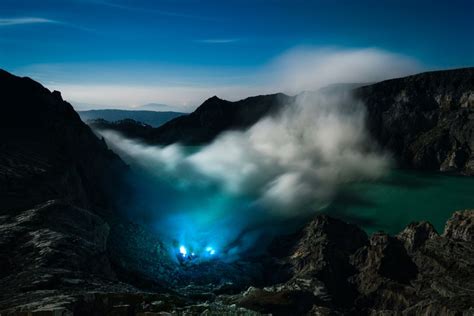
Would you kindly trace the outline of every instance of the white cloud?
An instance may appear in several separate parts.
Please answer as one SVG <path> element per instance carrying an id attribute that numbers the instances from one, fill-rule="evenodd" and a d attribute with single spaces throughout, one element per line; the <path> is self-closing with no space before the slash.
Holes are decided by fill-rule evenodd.
<path id="1" fill-rule="evenodd" d="M 95 84 L 91 85 L 77 84 L 50 84 L 46 86 L 50 89 L 61 91 L 64 98 L 77 105 L 76 108 L 81 111 L 81 104 L 92 104 L 97 107 L 106 108 L 131 108 L 143 105 L 157 100 L 161 103 L 172 106 L 176 110 L 189 111 L 194 109 L 210 96 L 217 95 L 233 100 L 239 99 L 243 96 L 248 96 L 261 93 L 261 89 L 257 87 L 241 86 L 220 86 L 210 87 L 188 86 L 163 86 L 145 85 L 141 86 L 133 85 L 113 85 Z"/>
<path id="2" fill-rule="evenodd" d="M 267 69 L 275 79 L 274 84 L 287 93 L 298 93 L 304 90 L 314 90 L 334 83 L 364 83 L 375 82 L 391 78 L 400 77 L 418 72 L 422 68 L 417 61 L 409 57 L 374 48 L 358 49 L 343 49 L 327 48 L 319 49 L 302 47 L 293 49 L 278 57 Z"/>
<path id="3" fill-rule="evenodd" d="M 50 23 L 59 23 L 58 21 L 37 17 L 24 17 L 20 18 L 0 18 L 0 26 L 9 26 L 18 25 L 29 24 Z"/>

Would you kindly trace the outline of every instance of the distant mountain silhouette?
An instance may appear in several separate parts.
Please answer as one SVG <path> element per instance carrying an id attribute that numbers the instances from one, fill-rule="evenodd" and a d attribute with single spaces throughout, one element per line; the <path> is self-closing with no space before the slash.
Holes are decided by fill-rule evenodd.
<path id="1" fill-rule="evenodd" d="M 148 111 L 168 112 L 175 112 L 176 108 L 165 104 L 157 103 L 150 103 L 146 104 L 133 108 L 133 110 Z"/>
<path id="2" fill-rule="evenodd" d="M 235 129 L 242 129 L 251 126 L 264 116 L 277 113 L 284 105 L 289 103 L 294 98 L 280 93 L 276 94 L 251 97 L 238 101 L 234 102 L 223 100 L 215 96 L 208 99 L 192 113 L 180 116 L 172 120 L 157 128 L 149 129 L 149 127 L 143 126 L 129 121 L 116 124 L 108 124 L 105 122 L 95 122 L 93 127 L 104 129 L 106 128 L 116 130 L 129 137 L 136 137 L 139 135 L 144 135 L 143 140 L 149 143 L 158 144 L 169 144 L 177 142 L 188 145 L 194 145 L 203 144 L 211 141 L 223 131 Z"/>
<path id="3" fill-rule="evenodd" d="M 158 127 L 169 121 L 174 118 L 178 117 L 186 113 L 174 112 L 138 111 L 132 110 L 110 109 L 100 109 L 98 110 L 78 111 L 79 114 L 82 120 L 86 122 L 94 120 L 101 119 L 111 122 L 115 122 L 127 119 L 138 121 L 144 123 L 153 127 Z"/>

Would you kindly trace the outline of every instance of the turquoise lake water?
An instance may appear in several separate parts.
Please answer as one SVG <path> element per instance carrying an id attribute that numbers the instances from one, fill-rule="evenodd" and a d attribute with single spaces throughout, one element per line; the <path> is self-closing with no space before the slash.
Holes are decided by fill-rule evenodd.
<path id="1" fill-rule="evenodd" d="M 354 184 L 347 187 L 331 205 L 324 212 L 344 219 L 349 222 L 357 223 L 369 233 L 380 230 L 393 234 L 400 232 L 410 222 L 423 220 L 431 222 L 441 234 L 446 221 L 454 211 L 466 209 L 474 209 L 474 177 L 455 176 L 438 173 L 428 173 L 409 171 L 394 170 L 384 178 L 375 182 Z"/>

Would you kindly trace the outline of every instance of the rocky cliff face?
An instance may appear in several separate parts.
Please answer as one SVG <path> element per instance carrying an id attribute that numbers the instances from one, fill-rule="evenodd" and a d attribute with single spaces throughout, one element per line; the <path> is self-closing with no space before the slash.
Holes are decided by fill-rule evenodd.
<path id="1" fill-rule="evenodd" d="M 461 172 L 470 175 L 474 175 L 474 68 L 466 68 L 443 71 L 429 72 L 403 78 L 389 80 L 356 89 L 354 94 L 363 101 L 367 107 L 368 115 L 367 121 L 370 130 L 375 139 L 385 148 L 394 154 L 402 166 L 422 169 Z"/>
<path id="2" fill-rule="evenodd" d="M 134 287 L 122 282 L 122 275 L 116 272 L 124 265 L 117 258 L 119 252 L 114 250 L 132 225 L 113 211 L 114 201 L 109 197 L 110 189 L 121 190 L 121 175 L 127 172 L 127 167 L 80 119 L 69 103 L 63 101 L 59 92 L 51 92 L 29 78 L 21 78 L 0 70 L 0 290 L 0 310 L 15 306 L 19 309 L 36 310 L 48 305 L 59 309 L 91 291 L 131 293 L 139 291 Z M 168 254 L 154 250 L 165 270 Z M 134 248 L 130 247 L 120 252 L 130 255 Z M 160 283 L 151 281 L 157 288 Z"/>
<path id="3" fill-rule="evenodd" d="M 62 100 L 60 93 L 56 91 L 52 93 L 36 82 L 28 78 L 20 78 L 0 70 L 0 93 L 1 97 L 0 114 L 0 196 L 0 210 L 4 211 L 22 207 L 32 207 L 38 203 L 57 198 L 65 199 L 81 207 L 99 206 L 104 207 L 107 203 L 106 193 L 102 185 L 104 180 L 113 180 L 118 170 L 126 167 L 120 158 L 107 148 L 104 142 L 95 137 L 89 127 L 82 122 L 70 104 Z"/>

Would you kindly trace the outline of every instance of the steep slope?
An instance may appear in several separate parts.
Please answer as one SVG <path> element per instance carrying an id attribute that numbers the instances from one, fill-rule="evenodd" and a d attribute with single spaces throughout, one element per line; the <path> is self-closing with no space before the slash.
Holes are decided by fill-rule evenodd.
<path id="1" fill-rule="evenodd" d="M 180 116 L 185 115 L 185 113 L 166 111 L 166 112 L 130 110 L 108 109 L 104 109 L 98 110 L 77 111 L 82 120 L 86 122 L 100 119 L 111 122 L 115 122 L 128 119 L 144 123 L 153 127 L 158 127 L 175 118 Z"/>
<path id="2" fill-rule="evenodd" d="M 1 97 L 0 116 L 0 193 L 2 197 L 0 204 L 0 211 L 6 210 L 12 207 L 17 208 L 21 206 L 30 207 L 40 202 L 58 197 L 65 198 L 79 207 L 106 206 L 106 201 L 103 181 L 107 181 L 116 174 L 118 169 L 125 169 L 124 163 L 100 140 L 95 136 L 88 126 L 83 123 L 70 104 L 62 100 L 60 93 L 56 91 L 52 93 L 33 80 L 14 76 L 4 71 L 0 71 L 0 93 Z"/>
<path id="3" fill-rule="evenodd" d="M 474 175 L 474 68 L 464 68 L 451 70 L 430 72 L 402 78 L 389 80 L 356 89 L 354 94 L 363 101 L 367 107 L 368 114 L 367 123 L 372 134 L 382 146 L 392 152 L 399 161 L 402 166 L 424 169 L 447 171 L 456 171 Z"/>
<path id="4" fill-rule="evenodd" d="M 115 292 L 126 293 L 140 293 L 137 289 L 120 281 L 123 277 L 115 272 L 121 269 L 119 258 L 134 251 L 133 245 L 123 250 L 118 244 L 124 237 L 124 231 L 129 232 L 133 226 L 113 211 L 114 202 L 109 194 L 111 189 L 121 191 L 121 176 L 129 169 L 80 119 L 69 103 L 63 101 L 59 92 L 51 92 L 29 78 L 22 78 L 0 71 L 0 182 L 0 310 L 16 306 L 20 309 L 34 310 L 46 305 L 54 309 L 78 300 L 90 291 L 105 293 Z M 148 242 L 157 258 L 153 263 L 165 273 L 168 256 L 162 248 L 159 239 Z M 147 232 L 134 230 L 131 234 L 136 238 L 149 238 Z M 133 264 L 139 257 L 124 262 Z M 140 273 L 134 277 L 139 283 Z M 156 265 L 157 259 L 161 266 Z"/>

